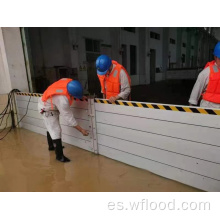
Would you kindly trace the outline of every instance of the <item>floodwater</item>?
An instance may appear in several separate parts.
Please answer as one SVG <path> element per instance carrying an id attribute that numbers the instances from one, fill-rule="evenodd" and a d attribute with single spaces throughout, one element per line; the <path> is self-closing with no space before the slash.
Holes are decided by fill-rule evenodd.
<path id="1" fill-rule="evenodd" d="M 72 192 L 81 191 L 88 192 L 125 191 L 138 192 L 149 191 L 153 192 L 174 191 L 190 191 L 188 192 L 202 191 L 197 189 L 159 176 L 145 170 L 133 167 L 100 155 L 96 155 L 92 153 L 64 143 L 64 154 L 71 159 L 71 163 L 62 163 L 55 160 L 55 153 L 48 151 L 47 141 L 45 136 L 23 129 L 15 129 L 7 137 L 0 142 L 0 192 L 7 192 L 58 192 L 62 191 L 67 192 Z"/>

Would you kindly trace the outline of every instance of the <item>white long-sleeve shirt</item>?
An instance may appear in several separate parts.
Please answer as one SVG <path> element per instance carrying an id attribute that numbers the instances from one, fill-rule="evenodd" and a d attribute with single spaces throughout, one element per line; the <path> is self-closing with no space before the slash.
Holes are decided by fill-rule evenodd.
<path id="1" fill-rule="evenodd" d="M 78 125 L 77 121 L 75 120 L 73 112 L 71 108 L 70 107 L 69 102 L 66 96 L 62 95 L 54 95 L 52 98 L 52 104 L 53 108 L 52 110 L 51 103 L 51 99 L 49 99 L 44 103 L 39 97 L 38 104 L 38 111 L 41 112 L 41 108 L 42 109 L 47 112 L 48 111 L 59 111 L 60 114 L 65 120 L 68 124 L 70 126 L 74 126 L 74 127 Z"/>
<path id="2" fill-rule="evenodd" d="M 127 75 L 123 69 L 121 69 L 119 78 L 120 82 L 120 93 L 117 95 L 120 97 L 124 100 L 128 100 L 128 98 L 130 94 L 131 90 L 129 82 Z M 113 66 L 112 70 L 114 69 L 116 65 L 114 63 Z M 108 77 L 108 75 L 105 76 Z"/>
<path id="3" fill-rule="evenodd" d="M 191 95 L 189 101 L 190 104 L 197 105 L 200 97 L 201 97 L 202 93 L 204 93 L 206 91 L 208 83 L 209 83 L 210 68 L 204 68 L 206 69 L 202 70 L 198 76 L 197 80 L 195 84 L 191 93 Z M 200 106 L 204 107 L 213 108 L 220 108 L 220 104 L 216 103 L 213 103 L 205 100 L 201 100 Z M 217 66 L 215 62 L 216 68 Z"/>

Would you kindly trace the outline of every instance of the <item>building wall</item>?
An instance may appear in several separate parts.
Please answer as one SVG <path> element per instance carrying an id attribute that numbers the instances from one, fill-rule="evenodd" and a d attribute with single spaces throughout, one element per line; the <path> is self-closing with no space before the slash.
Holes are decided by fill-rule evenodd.
<path id="1" fill-rule="evenodd" d="M 183 43 L 187 44 L 187 32 L 184 30 L 182 34 L 182 38 L 181 51 L 181 57 L 184 53 L 185 57 L 185 62 L 182 61 L 182 63 L 181 61 L 182 67 L 186 67 L 186 47 L 183 47 Z"/>
<path id="2" fill-rule="evenodd" d="M 140 66 L 138 60 L 139 62 L 139 28 L 135 28 L 135 33 L 126 31 L 120 29 L 121 35 L 121 44 L 123 44 L 127 45 L 127 64 L 127 70 L 130 75 L 131 79 L 132 85 L 136 85 L 141 84 L 139 81 L 139 74 L 140 76 L 139 67 Z M 132 72 L 131 74 L 130 63 L 130 47 L 131 45 L 136 46 L 136 62 L 137 60 L 136 67 L 136 73 L 134 76 Z"/>
<path id="3" fill-rule="evenodd" d="M 78 46 L 74 58 L 75 56 L 78 61 L 78 75 L 79 79 L 83 86 L 86 92 L 88 88 L 87 65 L 87 59 L 86 54 L 87 56 L 85 40 L 88 39 L 96 40 L 100 41 L 100 45 L 109 45 L 111 46 L 109 50 L 107 55 L 108 55 L 113 59 L 119 60 L 119 53 L 116 53 L 116 51 L 119 51 L 119 39 L 115 38 L 115 36 L 114 31 L 118 36 L 117 32 L 117 28 L 113 28 L 113 31 L 109 28 L 75 28 L 74 33 L 71 27 L 68 29 L 72 32 L 71 39 L 73 41 L 75 41 L 75 44 Z M 96 53 L 93 53 L 95 57 L 98 57 L 104 49 L 102 46 L 100 47 L 101 51 Z M 86 67 L 82 69 L 81 68 L 81 67 Z M 95 67 L 95 62 L 94 64 L 94 69 Z"/>
<path id="4" fill-rule="evenodd" d="M 100 41 L 101 47 L 100 53 L 92 53 L 97 57 L 103 53 L 109 55 L 113 60 L 117 60 L 121 64 L 122 58 L 120 53 L 121 45 L 124 44 L 127 46 L 127 70 L 130 75 L 130 45 L 135 45 L 137 50 L 136 49 L 137 59 L 137 64 L 136 75 L 131 75 L 132 85 L 136 85 L 139 84 L 139 67 L 138 63 L 139 59 L 139 28 L 136 28 L 135 33 L 130 32 L 123 30 L 120 28 L 69 28 L 70 35 L 70 41 L 76 45 L 77 45 L 77 49 L 72 58 L 78 60 L 78 65 L 77 67 L 79 71 L 78 72 L 79 79 L 85 88 L 87 89 L 86 82 L 87 84 L 87 68 L 81 70 L 80 67 L 83 67 L 87 65 L 86 51 L 85 44 L 85 39 L 89 39 L 96 40 Z M 106 44 L 110 47 L 105 47 Z"/>
<path id="5" fill-rule="evenodd" d="M 11 90 L 11 83 L 8 68 L 7 64 L 7 60 L 5 50 L 4 40 L 3 37 L 2 28 L 0 28 L 0 113 L 5 109 L 7 102 L 7 94 L 5 94 Z M 0 119 L 0 129 L 3 129 L 6 125 L 6 117 L 4 117 L 2 121 Z"/>
<path id="6" fill-rule="evenodd" d="M 9 71 L 12 88 L 12 89 L 16 88 L 22 91 L 29 91 L 25 64 L 23 50 L 20 32 L 20 28 L 2 28 L 3 37 L 5 46 L 5 50 L 7 59 L 8 71 Z M 6 73 L 8 73 L 7 70 Z"/>
<path id="7" fill-rule="evenodd" d="M 149 32 L 154 32 L 158 34 L 160 34 L 160 40 L 154 39 L 150 37 L 149 40 L 150 49 L 155 49 L 156 53 L 156 69 L 159 69 L 160 72 L 156 72 L 155 75 L 155 81 L 161 81 L 163 78 L 164 71 L 163 66 L 163 33 L 163 28 L 158 27 L 156 28 L 152 28 L 154 27 L 150 28 L 149 27 Z M 164 58 L 167 59 L 168 61 L 168 58 Z"/>
<path id="8" fill-rule="evenodd" d="M 139 72 L 139 84 L 146 84 L 147 82 L 148 69 L 147 67 L 148 57 L 146 55 L 146 46 L 147 42 L 146 35 L 146 28 L 142 27 L 143 28 L 139 28 L 139 55 L 138 64 Z"/>
<path id="9" fill-rule="evenodd" d="M 170 44 L 172 43 L 168 42 L 169 43 L 170 59 L 170 63 L 171 63 L 175 64 L 176 62 L 176 53 L 177 37 L 177 28 L 173 27 L 171 28 L 169 28 L 169 38 L 171 38 L 175 40 L 175 44 Z"/>
<path id="10" fill-rule="evenodd" d="M 0 28 L 0 94 L 4 94 L 10 91 L 11 89 L 11 84 L 9 72 L 7 60 L 5 48 L 5 45 L 3 35 L 2 28 Z"/>
<path id="11" fill-rule="evenodd" d="M 4 110 L 6 106 L 8 101 L 8 97 L 7 93 L 8 93 L 13 89 L 18 89 L 22 91 L 29 91 L 25 65 L 23 51 L 21 38 L 20 33 L 20 28 L 0 28 L 0 114 Z M 11 117 L 7 115 L 0 120 L 0 129 L 6 127 L 11 126 Z"/>
<path id="12" fill-rule="evenodd" d="M 163 28 L 158 28 L 160 27 L 155 28 L 151 27 L 153 28 L 149 28 L 149 31 L 155 32 L 159 34 L 160 34 L 160 40 L 158 40 L 150 38 L 150 49 L 155 49 L 156 51 L 156 68 L 162 68 L 162 62 L 163 58 L 162 53 L 162 46 L 163 32 Z"/>
<path id="13" fill-rule="evenodd" d="M 67 28 L 52 27 L 48 28 L 28 28 L 31 46 L 32 58 L 33 65 L 35 69 L 36 76 L 42 75 L 43 73 L 42 67 L 51 68 L 49 67 L 60 66 L 71 66 L 70 53 L 70 47 L 68 34 L 68 30 Z"/>
<path id="14" fill-rule="evenodd" d="M 195 57 L 194 53 L 196 48 L 195 45 L 196 44 L 195 39 L 195 35 L 193 35 L 191 39 L 191 43 L 190 54 L 190 62 L 189 67 L 194 67 L 194 61 Z"/>
<path id="15" fill-rule="evenodd" d="M 220 40 L 220 29 L 218 28 L 212 28 L 214 29 L 213 32 L 214 35 L 219 42 Z"/>

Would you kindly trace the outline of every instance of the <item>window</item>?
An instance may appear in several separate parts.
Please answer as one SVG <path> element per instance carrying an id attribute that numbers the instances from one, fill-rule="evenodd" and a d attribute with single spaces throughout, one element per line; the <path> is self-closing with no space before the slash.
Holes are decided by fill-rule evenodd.
<path id="1" fill-rule="evenodd" d="M 126 31 L 135 33 L 135 27 L 123 27 L 122 29 Z"/>
<path id="2" fill-rule="evenodd" d="M 93 52 L 100 52 L 100 42 L 96 40 L 88 39 L 84 40 L 86 41 L 86 51 Z"/>
<path id="3" fill-rule="evenodd" d="M 182 47 L 186 48 L 184 47 L 186 47 L 186 43 L 182 43 Z"/>
<path id="4" fill-rule="evenodd" d="M 150 38 L 157 39 L 155 40 L 160 40 L 160 34 L 154 32 L 150 32 Z"/>
<path id="5" fill-rule="evenodd" d="M 136 46 L 132 45 L 130 45 L 130 75 L 136 75 Z"/>
<path id="6" fill-rule="evenodd" d="M 175 44 L 175 40 L 171 38 L 170 39 L 170 44 Z"/>

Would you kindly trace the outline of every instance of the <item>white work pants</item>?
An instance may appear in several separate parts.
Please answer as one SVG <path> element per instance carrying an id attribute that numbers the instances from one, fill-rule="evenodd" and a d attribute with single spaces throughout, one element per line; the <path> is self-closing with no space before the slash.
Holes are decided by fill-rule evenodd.
<path id="1" fill-rule="evenodd" d="M 47 111 L 49 112 L 45 112 L 41 115 L 43 116 L 44 123 L 48 132 L 50 133 L 52 140 L 59 139 L 61 139 L 61 132 L 62 132 L 59 120 L 59 111 Z"/>

